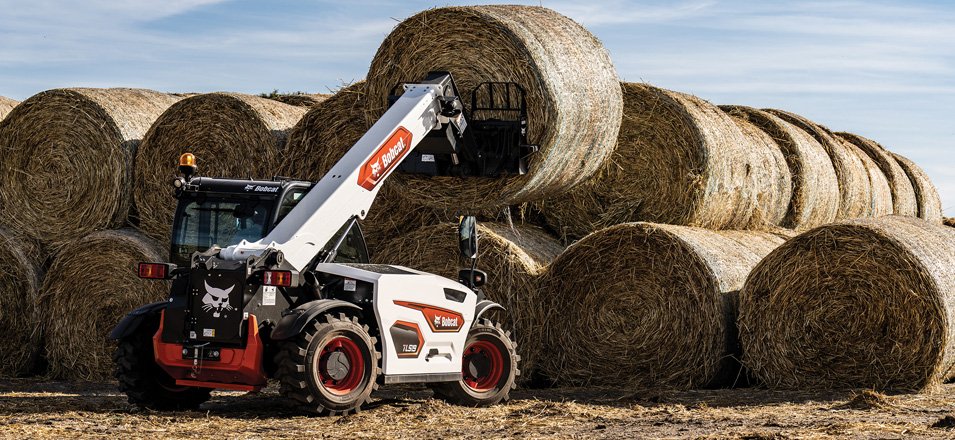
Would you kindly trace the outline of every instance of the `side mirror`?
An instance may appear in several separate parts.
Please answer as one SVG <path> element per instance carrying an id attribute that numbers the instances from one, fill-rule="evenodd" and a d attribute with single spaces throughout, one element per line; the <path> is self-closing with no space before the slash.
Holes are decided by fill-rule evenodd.
<path id="1" fill-rule="evenodd" d="M 472 260 L 477 258 L 478 252 L 478 247 L 477 224 L 474 216 L 463 216 L 459 223 L 459 248 L 461 256 Z"/>

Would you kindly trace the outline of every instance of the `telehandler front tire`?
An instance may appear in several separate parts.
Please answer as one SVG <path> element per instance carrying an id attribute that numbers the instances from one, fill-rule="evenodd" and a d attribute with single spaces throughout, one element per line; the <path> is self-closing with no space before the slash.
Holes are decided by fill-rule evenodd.
<path id="1" fill-rule="evenodd" d="M 516 378 L 520 373 L 518 366 L 521 357 L 516 354 L 516 344 L 510 337 L 510 333 L 503 330 L 500 325 L 486 319 L 482 319 L 471 328 L 466 341 L 462 363 L 462 379 L 454 382 L 445 382 L 429 384 L 434 392 L 435 397 L 458 405 L 479 407 L 492 405 L 508 400 L 510 391 L 516 387 Z"/>

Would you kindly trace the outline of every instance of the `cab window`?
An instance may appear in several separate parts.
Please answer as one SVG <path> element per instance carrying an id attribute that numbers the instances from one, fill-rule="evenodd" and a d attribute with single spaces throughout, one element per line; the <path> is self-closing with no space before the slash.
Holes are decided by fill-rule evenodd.
<path id="1" fill-rule="evenodd" d="M 277 213 L 275 224 L 278 224 L 296 206 L 304 197 L 308 190 L 307 188 L 290 189 L 283 198 Z"/>
<path id="2" fill-rule="evenodd" d="M 339 263 L 368 263 L 369 260 L 365 243 L 357 222 L 348 230 L 343 241 L 339 246 L 335 257 L 334 262 Z"/>

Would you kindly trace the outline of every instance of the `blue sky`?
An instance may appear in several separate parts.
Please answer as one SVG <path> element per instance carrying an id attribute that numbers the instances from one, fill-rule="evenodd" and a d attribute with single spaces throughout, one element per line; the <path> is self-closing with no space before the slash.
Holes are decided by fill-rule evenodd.
<path id="1" fill-rule="evenodd" d="M 621 77 L 694 94 L 716 103 L 780 108 L 800 113 L 835 130 L 855 132 L 872 138 L 919 163 L 935 179 L 948 215 L 955 215 L 955 156 L 950 148 L 955 138 L 955 2 L 803 1 L 545 1 L 522 2 L 550 7 L 584 24 L 602 40 L 610 51 Z M 75 1 L 41 0 L 0 0 L 0 94 L 21 100 L 46 89 L 72 86 L 149 88 L 172 92 L 236 91 L 256 94 L 270 90 L 324 92 L 363 77 L 378 45 L 397 21 L 423 9 L 449 4 L 423 1 L 225 0 L 97 0 Z"/>

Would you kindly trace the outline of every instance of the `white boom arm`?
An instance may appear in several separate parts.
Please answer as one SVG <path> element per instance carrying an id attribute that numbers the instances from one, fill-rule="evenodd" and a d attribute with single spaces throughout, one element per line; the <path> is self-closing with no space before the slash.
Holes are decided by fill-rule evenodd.
<path id="1" fill-rule="evenodd" d="M 441 115 L 442 84 L 406 84 L 402 95 L 390 108 L 328 172 L 269 234 L 256 242 L 243 241 L 220 251 L 219 258 L 230 260 L 241 260 L 260 255 L 269 248 L 281 251 L 289 265 L 302 271 L 325 246 L 348 220 L 354 216 L 364 219 L 383 182 L 429 132 L 449 122 L 449 118 Z M 457 122 L 464 125 L 463 118 L 459 114 Z"/>

